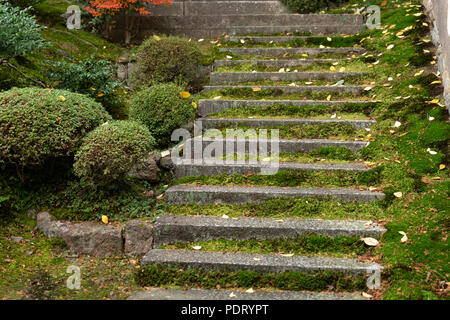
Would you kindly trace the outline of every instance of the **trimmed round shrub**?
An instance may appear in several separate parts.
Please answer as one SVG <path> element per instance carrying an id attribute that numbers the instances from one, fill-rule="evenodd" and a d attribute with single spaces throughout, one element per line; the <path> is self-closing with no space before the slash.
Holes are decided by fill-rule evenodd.
<path id="1" fill-rule="evenodd" d="M 73 155 L 81 143 L 82 138 L 90 131 L 111 118 L 101 104 L 84 95 L 63 90 L 57 90 L 34 88 L 16 88 L 0 93 L 0 160 L 22 167 L 42 165 L 47 159 Z"/>
<path id="2" fill-rule="evenodd" d="M 171 143 L 171 136 L 173 131 L 186 125 L 195 118 L 195 110 L 192 103 L 193 101 L 191 97 L 183 98 L 181 94 L 182 88 L 173 84 L 159 84 L 143 90 L 137 93 L 133 98 L 130 104 L 129 118 L 142 123 L 147 126 L 153 136 L 154 136 L 159 147 L 165 147 Z"/>
<path id="3" fill-rule="evenodd" d="M 136 64 L 136 68 L 131 77 L 132 81 L 137 85 L 149 85 L 157 83 L 174 82 L 179 84 L 183 83 L 188 84 L 195 80 L 200 66 L 201 52 L 198 46 L 195 42 L 182 38 L 172 36 L 159 38 L 155 36 L 149 38 L 142 43 L 137 51 Z"/>
<path id="4" fill-rule="evenodd" d="M 147 157 L 154 147 L 155 141 L 147 128 L 143 125 L 134 121 L 120 120 L 103 124 L 90 133 L 84 138 L 83 143 L 75 157 L 74 170 L 75 174 L 84 181 L 99 186 L 103 186 L 118 181 L 124 180 L 128 173 L 138 164 Z"/>

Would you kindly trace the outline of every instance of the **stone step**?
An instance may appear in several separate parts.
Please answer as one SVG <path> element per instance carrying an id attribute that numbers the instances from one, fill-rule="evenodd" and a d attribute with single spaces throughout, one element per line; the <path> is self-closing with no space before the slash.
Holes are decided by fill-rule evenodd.
<path id="1" fill-rule="evenodd" d="M 283 139 L 275 140 L 259 138 L 257 136 L 250 139 L 250 134 L 246 137 L 241 137 L 237 140 L 230 137 L 228 139 L 212 138 L 207 137 L 190 139 L 183 144 L 183 154 L 187 155 L 191 154 L 193 159 L 211 159 L 215 157 L 220 157 L 224 155 L 241 154 L 249 155 L 260 153 L 264 150 L 269 154 L 278 150 L 281 153 L 309 152 L 324 147 L 341 147 L 349 149 L 356 152 L 368 145 L 368 141 L 354 141 L 319 139 L 313 139 L 289 140 Z"/>
<path id="2" fill-rule="evenodd" d="M 152 249 L 141 259 L 141 266 L 154 265 L 174 266 L 187 269 L 201 269 L 211 271 L 226 271 L 231 272 L 244 270 L 255 271 L 263 273 L 280 273 L 288 271 L 307 272 L 329 271 L 342 272 L 348 274 L 358 275 L 371 273 L 375 270 L 380 270 L 383 268 L 376 263 L 368 263 L 360 262 L 355 259 L 296 256 L 288 257 L 277 254 L 251 254 L 219 252 L 211 252 L 176 250 Z"/>
<path id="3" fill-rule="evenodd" d="M 327 63 L 338 61 L 335 59 L 301 59 L 291 60 L 284 59 L 280 60 L 216 60 L 213 67 L 217 68 L 223 66 L 236 66 L 244 64 L 248 64 L 251 63 L 252 65 L 259 66 L 274 67 L 278 68 L 287 67 L 294 67 L 309 66 L 314 64 Z"/>
<path id="4" fill-rule="evenodd" d="M 337 105 L 351 103 L 355 103 L 359 104 L 364 103 L 368 103 L 371 101 L 338 101 L 316 100 L 226 100 L 204 99 L 200 99 L 198 105 L 198 111 L 199 115 L 203 117 L 212 114 L 225 111 L 229 109 L 235 108 L 258 107 L 267 107 L 276 104 L 282 104 L 287 106 L 291 105 L 298 106 L 325 105 Z"/>
<path id="5" fill-rule="evenodd" d="M 329 81 L 333 82 L 353 77 L 359 77 L 368 75 L 368 73 L 362 72 L 212 72 L 210 75 L 210 85 L 233 84 L 245 82 L 250 82 L 266 80 L 269 81 L 296 81 L 319 80 Z"/>
<path id="6" fill-rule="evenodd" d="M 329 197 L 333 197 L 343 201 L 354 202 L 368 202 L 384 199 L 384 193 L 353 189 L 306 188 L 263 187 L 227 186 L 221 186 L 207 185 L 201 186 L 177 185 L 168 189 L 165 194 L 167 205 L 179 205 L 191 203 L 202 204 L 213 204 L 217 203 L 232 204 L 260 203 L 270 199 L 281 198 L 293 198 L 316 197 L 320 198 Z"/>
<path id="7" fill-rule="evenodd" d="M 292 291 L 254 291 L 250 293 L 244 291 L 234 290 L 219 290 L 215 289 L 211 290 L 193 289 L 182 290 L 180 289 L 173 289 L 151 288 L 152 289 L 132 293 L 128 298 L 128 300 L 195 300 L 200 301 L 209 300 L 253 300 L 262 301 L 277 300 L 281 301 L 292 300 L 365 300 L 361 293 L 324 293 L 314 292 Z"/>
<path id="8" fill-rule="evenodd" d="M 272 14 L 276 14 L 289 13 L 289 11 L 280 1 L 242 0 L 213 1 L 209 0 L 207 1 L 174 1 L 170 6 L 166 6 L 147 4 L 146 6 L 153 16 L 197 16 L 214 15 L 218 13 L 225 15 L 239 15 Z"/>
<path id="9" fill-rule="evenodd" d="M 205 86 L 203 92 L 217 91 L 221 90 L 234 89 L 250 89 L 259 88 L 263 90 L 279 90 L 285 93 L 296 93 L 317 92 L 321 92 L 340 93 L 344 92 L 346 93 L 359 94 L 367 87 L 363 86 L 348 86 L 344 85 L 316 86 L 305 86 L 301 85 L 281 86 L 269 86 L 265 85 L 261 86 L 253 85 L 255 86 L 245 86 L 223 85 L 216 85 L 214 86 Z"/>
<path id="10" fill-rule="evenodd" d="M 225 218 L 210 216 L 190 216 L 166 215 L 159 218 L 154 225 L 153 233 L 154 249 L 162 245 L 179 242 L 193 242 L 208 241 L 217 239 L 240 240 L 246 240 L 255 239 L 259 240 L 272 239 L 294 239 L 306 235 L 312 234 L 333 237 L 341 236 L 358 237 L 379 237 L 387 230 L 382 227 L 369 221 L 360 220 L 356 221 L 312 219 L 291 219 L 251 218 L 244 217 L 236 218 Z"/>
<path id="11" fill-rule="evenodd" d="M 318 36 L 296 36 L 292 35 L 272 36 L 254 36 L 245 35 L 241 36 L 234 36 L 226 37 L 223 42 L 239 42 L 242 40 L 255 42 L 274 43 L 282 43 L 289 42 L 297 40 L 306 40 L 311 38 L 315 38 Z"/>
<path id="12" fill-rule="evenodd" d="M 228 28 L 231 26 L 245 27 L 250 26 L 304 26 L 306 27 L 313 26 L 346 25 L 350 25 L 357 29 L 364 26 L 363 17 L 359 15 L 349 14 L 333 14 L 329 15 L 313 14 L 289 14 L 284 13 L 278 14 L 224 14 L 218 10 L 209 15 L 204 14 L 198 15 L 170 16 L 156 16 L 152 15 L 143 20 L 151 21 L 157 26 L 172 26 L 178 28 L 191 28 L 195 29 L 212 28 Z"/>
<path id="13" fill-rule="evenodd" d="M 248 55 L 261 56 L 265 55 L 272 56 L 282 56 L 287 53 L 297 55 L 306 54 L 309 56 L 313 56 L 321 54 L 357 54 L 366 52 L 364 48 L 345 47 L 337 48 L 314 48 L 304 47 L 294 48 L 272 47 L 243 48 L 227 48 L 223 47 L 218 49 L 221 52 L 227 52 L 234 55 Z"/>
<path id="14" fill-rule="evenodd" d="M 168 34 L 176 36 L 181 36 L 193 38 L 213 39 L 225 35 L 271 34 L 286 33 L 309 33 L 317 35 L 326 35 L 355 34 L 365 31 L 365 25 L 343 25 L 339 24 L 329 25 L 284 25 L 268 26 L 263 23 L 259 26 L 234 26 L 230 25 L 226 27 L 217 27 L 206 25 L 197 25 L 193 22 L 187 26 L 184 25 L 180 26 L 177 25 L 178 22 L 164 21 L 164 24 L 157 24 L 162 22 L 155 19 L 156 17 L 148 16 L 140 16 L 142 33 L 143 39 L 157 33 Z M 122 34 L 118 31 L 112 31 L 112 34 L 118 37 Z M 210 19 L 214 20 L 214 17 Z"/>
<path id="15" fill-rule="evenodd" d="M 278 163 L 260 162 L 252 163 L 248 161 L 236 161 L 230 164 L 225 163 L 225 161 L 209 160 L 198 161 L 198 162 L 186 160 L 179 163 L 175 166 L 175 176 L 178 178 L 189 176 L 212 176 L 224 174 L 231 175 L 264 174 L 269 172 L 272 173 L 283 171 L 295 171 L 293 170 L 307 171 L 365 171 L 369 169 L 366 165 L 358 163 L 298 163 L 286 162 Z"/>
<path id="16" fill-rule="evenodd" d="M 239 126 L 243 126 L 257 128 L 284 126 L 289 126 L 293 125 L 297 126 L 304 125 L 339 124 L 348 124 L 358 129 L 363 128 L 368 128 L 377 122 L 374 120 L 340 120 L 318 119 L 270 119 L 226 118 L 201 118 L 196 121 L 201 122 L 202 129 L 227 128 Z"/>

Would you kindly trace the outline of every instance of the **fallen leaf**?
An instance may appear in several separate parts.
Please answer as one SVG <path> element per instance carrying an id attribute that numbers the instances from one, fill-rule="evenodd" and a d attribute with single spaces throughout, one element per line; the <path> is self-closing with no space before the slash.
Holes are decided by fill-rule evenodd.
<path id="1" fill-rule="evenodd" d="M 193 246 L 192 248 L 195 250 L 200 250 L 203 248 L 200 246 Z"/>
<path id="2" fill-rule="evenodd" d="M 443 170 L 447 167 L 446 166 L 445 164 L 441 164 L 439 167 L 439 170 Z"/>
<path id="3" fill-rule="evenodd" d="M 367 293 L 363 292 L 362 295 L 364 298 L 368 298 L 369 299 L 373 297 L 373 296 Z"/>
<path id="4" fill-rule="evenodd" d="M 108 224 L 109 220 L 107 216 L 105 215 L 103 215 L 102 218 L 103 219 L 101 219 L 104 224 Z"/>
<path id="5" fill-rule="evenodd" d="M 58 97 L 61 101 L 65 101 L 66 99 L 64 96 L 60 95 Z"/>
<path id="6" fill-rule="evenodd" d="M 379 242 L 376 239 L 369 237 L 365 238 L 361 238 L 361 239 L 366 245 L 371 246 L 377 246 Z"/>
<path id="7" fill-rule="evenodd" d="M 401 231 L 399 231 L 399 235 L 400 233 L 403 237 L 401 238 L 401 242 L 403 243 L 407 241 L 408 239 L 408 238 L 405 232 Z"/>
<path id="8" fill-rule="evenodd" d="M 394 196 L 398 198 L 402 198 L 403 195 L 402 192 L 396 192 L 395 191 Z"/>
<path id="9" fill-rule="evenodd" d="M 246 293 L 254 293 L 254 291 L 251 287 L 250 289 L 246 290 Z"/>
<path id="10" fill-rule="evenodd" d="M 153 37 L 156 41 L 160 41 L 161 39 L 159 36 L 155 35 L 153 35 Z"/>
<path id="11" fill-rule="evenodd" d="M 180 91 L 180 94 L 183 99 L 188 98 L 192 95 L 190 93 L 186 91 L 182 91 L 181 93 Z"/>
<path id="12" fill-rule="evenodd" d="M 258 87 L 255 87 L 251 89 L 255 92 L 258 92 L 262 90 L 262 89 Z"/>

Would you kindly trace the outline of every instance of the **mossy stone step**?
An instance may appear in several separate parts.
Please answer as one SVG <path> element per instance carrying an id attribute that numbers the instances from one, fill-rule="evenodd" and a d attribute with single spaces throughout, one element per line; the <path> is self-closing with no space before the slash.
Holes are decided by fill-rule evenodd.
<path id="1" fill-rule="evenodd" d="M 292 33 L 296 33 L 300 34 L 305 33 L 316 35 L 338 35 L 345 34 L 352 35 L 365 31 L 365 27 L 364 23 L 356 25 L 339 23 L 338 24 L 318 25 L 313 24 L 309 25 L 281 25 L 269 26 L 265 25 L 255 26 L 233 26 L 226 28 L 224 33 L 230 35 L 244 35 L 261 34 L 268 35 L 282 33 L 280 34 Z M 210 30 L 209 34 L 220 36 L 217 32 L 218 30 Z"/>
<path id="2" fill-rule="evenodd" d="M 368 128 L 375 124 L 376 120 L 356 120 L 322 119 L 294 119 L 290 118 L 282 119 L 277 119 L 263 118 L 265 119 L 249 118 L 202 118 L 197 120 L 197 121 L 201 123 L 202 129 L 227 128 L 241 126 L 256 128 L 287 126 L 313 125 L 332 124 L 347 124 L 359 129 L 364 128 Z"/>
<path id="3" fill-rule="evenodd" d="M 242 36 L 230 36 L 225 38 L 223 42 L 240 42 L 241 40 L 248 41 L 256 42 L 273 43 L 280 43 L 289 42 L 297 40 L 304 40 L 317 38 L 321 38 L 323 37 L 313 36 L 299 36 L 291 35 L 269 36 L 271 35 L 263 36 L 254 36 L 244 35 Z"/>
<path id="4" fill-rule="evenodd" d="M 289 106 L 291 105 L 296 106 L 328 105 L 353 104 L 361 104 L 370 103 L 373 101 L 353 100 L 338 100 L 331 101 L 323 100 L 274 100 L 240 100 L 232 99 L 228 100 L 212 99 L 200 99 L 198 105 L 198 111 L 199 115 L 203 117 L 208 115 L 217 113 L 225 111 L 233 108 L 258 107 L 266 107 L 278 104 Z"/>
<path id="5" fill-rule="evenodd" d="M 306 47 L 294 48 L 272 47 L 248 48 L 227 48 L 223 47 L 218 50 L 221 52 L 228 52 L 235 55 L 252 55 L 257 56 L 259 55 L 282 56 L 286 54 L 291 54 L 298 55 L 305 54 L 309 56 L 313 56 L 321 54 L 363 54 L 366 50 L 362 48 L 349 47 L 333 48 L 312 48 Z"/>
<path id="6" fill-rule="evenodd" d="M 366 165 L 358 163 L 301 163 L 285 162 L 277 164 L 266 162 L 259 162 L 253 163 L 246 161 L 243 163 L 236 161 L 228 165 L 223 159 L 220 163 L 216 160 L 203 160 L 198 162 L 192 161 L 183 161 L 175 166 L 175 176 L 178 178 L 189 176 L 212 176 L 224 174 L 232 175 L 259 174 L 265 174 L 269 172 L 274 173 L 274 172 L 298 170 L 305 171 L 351 171 L 356 172 L 369 170 Z"/>
<path id="7" fill-rule="evenodd" d="M 151 289 L 132 293 L 128 298 L 128 300 L 198 300 L 255 300 L 259 301 L 270 300 L 278 300 L 282 301 L 291 300 L 365 300 L 360 293 L 325 293 L 313 292 L 291 291 L 253 291 L 252 293 L 236 290 L 220 290 L 214 289 L 210 290 L 198 289 L 177 289 L 173 289 L 151 288 Z"/>
<path id="8" fill-rule="evenodd" d="M 376 270 L 380 270 L 383 268 L 376 263 L 365 263 L 352 259 L 317 257 L 296 256 L 288 257 L 277 254 L 251 254 L 219 252 L 209 252 L 195 251 L 152 249 L 141 259 L 141 266 L 154 265 L 174 266 L 187 269 L 198 269 L 214 271 L 238 271 L 242 270 L 255 271 L 263 273 L 280 273 L 288 271 L 307 272 L 329 271 L 340 272 L 347 274 L 358 275 L 366 274 Z"/>
<path id="9" fill-rule="evenodd" d="M 296 140 L 280 139 L 276 141 L 272 141 L 271 139 L 244 137 L 239 136 L 239 138 L 228 137 L 224 138 L 197 137 L 189 139 L 177 148 L 183 149 L 183 155 L 192 155 L 192 159 L 209 159 L 229 154 L 250 155 L 259 150 L 266 150 L 269 155 L 273 152 L 286 153 L 309 152 L 325 147 L 339 147 L 348 149 L 356 152 L 368 145 L 367 141 L 334 140 L 326 139 L 304 139 Z"/>
<path id="10" fill-rule="evenodd" d="M 166 215 L 159 218 L 154 225 L 153 233 L 154 249 L 162 245 L 179 242 L 194 242 L 207 241 L 219 239 L 236 240 L 246 240 L 255 239 L 259 240 L 274 239 L 294 239 L 306 235 L 312 234 L 333 237 L 342 236 L 357 237 L 380 237 L 386 230 L 382 227 L 369 221 L 360 220 L 356 221 L 312 219 L 291 219 L 251 218 L 244 217 L 236 218 L 225 218 L 209 216 L 192 216 Z"/>
<path id="11" fill-rule="evenodd" d="M 268 187 L 221 186 L 207 185 L 200 186 L 182 185 L 177 185 L 169 188 L 165 193 L 167 205 L 179 205 L 192 203 L 203 204 L 213 204 L 217 203 L 234 204 L 260 203 L 270 199 L 283 198 L 296 198 L 313 197 L 324 198 L 333 197 L 343 201 L 352 202 L 368 202 L 384 199 L 383 193 L 352 189 L 311 188 Z"/>
<path id="12" fill-rule="evenodd" d="M 210 85 L 231 84 L 235 84 L 245 82 L 252 82 L 264 80 L 269 81 L 300 81 L 315 80 L 338 81 L 344 79 L 355 77 L 361 77 L 369 74 L 365 72 L 212 72 L 210 75 Z"/>
<path id="13" fill-rule="evenodd" d="M 334 85 L 326 86 L 302 86 L 298 85 L 292 86 L 269 86 L 265 85 L 259 86 L 243 86 L 221 85 L 217 85 L 213 86 L 205 86 L 203 92 L 207 92 L 223 90 L 236 89 L 246 89 L 251 90 L 255 88 L 259 88 L 262 90 L 272 90 L 281 91 L 284 93 L 295 93 L 318 92 L 341 93 L 346 93 L 359 94 L 367 87 L 363 86 L 348 86 L 340 85 L 332 86 Z"/>
<path id="14" fill-rule="evenodd" d="M 289 67 L 294 67 L 311 66 L 309 65 L 328 63 L 337 61 L 337 59 L 303 59 L 287 60 L 289 59 L 273 60 L 262 59 L 258 60 L 217 60 L 213 63 L 215 68 L 226 66 L 236 66 L 244 64 L 251 64 L 255 66 L 278 67 L 276 68 Z"/>

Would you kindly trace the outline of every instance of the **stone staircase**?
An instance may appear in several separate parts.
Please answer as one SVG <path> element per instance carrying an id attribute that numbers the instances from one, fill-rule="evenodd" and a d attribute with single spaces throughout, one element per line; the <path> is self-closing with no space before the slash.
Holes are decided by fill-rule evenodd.
<path id="1" fill-rule="evenodd" d="M 196 38 L 214 38 L 226 34 L 232 35 L 253 34 L 272 34 L 289 32 L 294 33 L 335 34 L 343 33 L 348 34 L 358 33 L 364 29 L 362 16 L 350 14 L 334 15 L 329 16 L 316 14 L 291 14 L 279 1 L 267 0 L 254 0 L 250 1 L 232 0 L 223 1 L 187 0 L 181 1 L 175 0 L 171 6 L 155 6 L 147 3 L 147 8 L 152 14 L 148 16 L 142 16 L 138 17 L 143 36 L 147 36 L 156 32 Z"/>
<path id="2" fill-rule="evenodd" d="M 202 215 L 201 209 L 191 215 L 179 215 L 169 214 L 159 218 L 154 227 L 154 248 L 145 255 L 141 262 L 142 267 L 158 265 L 163 268 L 176 267 L 185 270 L 190 269 L 223 272 L 236 272 L 242 270 L 277 274 L 285 272 L 315 273 L 321 271 L 339 272 L 356 277 L 366 277 L 369 271 L 383 269 L 378 263 L 350 258 L 340 258 L 324 256 L 301 256 L 275 253 L 261 254 L 171 249 L 159 247 L 172 243 L 210 241 L 219 239 L 240 240 L 295 239 L 302 236 L 317 235 L 333 238 L 341 236 L 356 237 L 379 237 L 386 231 L 383 227 L 370 221 L 309 219 L 289 218 L 285 219 L 217 216 Z M 191 15 L 198 19 L 197 33 L 203 32 L 207 25 L 216 30 L 204 32 L 202 36 L 214 36 L 219 33 L 269 33 L 264 36 L 227 37 L 228 43 L 252 40 L 263 43 L 279 43 L 280 47 L 262 47 L 220 48 L 232 56 L 252 55 L 252 60 L 231 59 L 216 61 L 215 68 L 237 66 L 243 63 L 276 68 L 309 66 L 325 62 L 341 61 L 350 55 L 364 53 L 360 47 L 338 48 L 287 48 L 280 45 L 293 40 L 293 35 L 270 36 L 270 33 L 304 31 L 332 34 L 360 32 L 363 28 L 361 15 L 286 15 L 282 7 L 274 1 L 254 1 L 226 1 L 229 5 L 213 24 L 215 16 L 208 16 L 214 5 L 215 1 L 203 1 L 195 10 L 189 9 Z M 345 202 L 368 202 L 382 200 L 385 194 L 355 187 L 343 188 L 313 187 L 309 188 L 268 186 L 179 184 L 171 187 L 165 193 L 166 204 L 170 206 L 180 206 L 192 203 L 199 205 L 262 203 L 267 200 L 288 198 L 333 198 Z M 376 121 L 368 119 L 297 119 L 285 117 L 259 118 L 213 117 L 216 113 L 242 108 L 262 108 L 276 104 L 299 107 L 321 105 L 339 106 L 347 103 L 366 104 L 368 99 L 348 100 L 274 100 L 225 99 L 221 98 L 199 100 L 198 111 L 203 129 L 247 127 L 252 128 L 266 128 L 291 126 L 348 125 L 356 129 L 369 129 Z M 283 93 L 320 92 L 347 92 L 354 98 L 364 91 L 365 86 L 332 85 L 336 81 L 367 74 L 351 72 L 331 72 L 326 70 L 318 72 L 211 72 L 210 86 L 205 87 L 205 92 L 236 88 L 280 89 Z M 144 300 L 170 299 L 187 300 L 191 299 L 214 300 L 240 299 L 297 300 L 363 299 L 360 292 L 351 293 L 275 291 L 213 290 L 190 289 L 184 290 L 155 288 L 133 294 L 129 299 Z M 197 176 L 235 175 L 259 175 L 267 164 L 262 161 L 251 163 L 245 161 L 219 164 L 208 158 L 195 162 L 185 161 L 176 165 L 175 172 L 177 178 Z M 325 147 L 341 147 L 356 152 L 367 146 L 368 142 L 359 140 L 317 139 L 280 139 L 278 152 L 292 154 L 299 152 L 307 153 Z M 364 172 L 370 169 L 366 164 L 358 162 L 332 163 L 315 163 L 281 162 L 278 171 L 295 172 Z M 186 142 L 184 147 L 200 146 L 201 152 L 217 142 L 232 146 L 235 151 L 240 139 L 219 139 L 195 137 Z M 326 81 L 327 85 L 303 86 L 248 84 L 253 81 L 309 81 L 318 79 Z M 322 59 L 309 58 L 317 54 L 325 55 L 340 53 L 344 58 Z M 308 59 L 283 59 L 286 54 L 308 54 Z M 253 141 L 244 138 L 242 153 L 247 154 Z M 243 8 L 256 4 L 258 15 Z M 231 14 L 234 9 L 244 14 L 238 16 Z M 159 21 L 173 19 L 166 17 L 154 17 Z M 194 5 L 197 1 L 187 2 L 183 5 Z M 273 152 L 269 142 L 267 153 Z M 257 56 L 270 56 L 263 59 Z"/>

